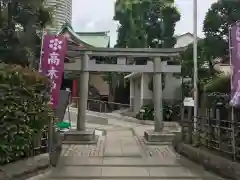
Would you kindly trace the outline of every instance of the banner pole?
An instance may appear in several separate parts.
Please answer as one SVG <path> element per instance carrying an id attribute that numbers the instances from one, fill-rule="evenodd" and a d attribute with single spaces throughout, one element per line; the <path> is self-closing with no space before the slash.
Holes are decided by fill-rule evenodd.
<path id="1" fill-rule="evenodd" d="M 44 36 L 48 33 L 43 29 L 42 31 L 41 44 L 40 54 L 39 65 L 38 64 L 39 68 L 38 66 L 39 73 L 41 71 L 41 67 L 43 54 L 44 52 L 43 53 L 43 48 Z"/>
<path id="2" fill-rule="evenodd" d="M 235 129 L 234 125 L 235 127 L 234 118 L 234 107 L 231 107 L 231 124 L 232 134 L 231 132 L 232 136 L 232 143 L 231 141 L 232 145 L 233 155 L 233 160 L 236 160 L 236 154 L 235 133 Z M 231 73 L 231 79 L 230 83 L 231 89 L 232 91 L 233 85 L 233 75 L 232 54 L 232 50 L 233 48 L 231 42 L 231 33 L 232 25 L 230 25 L 229 28 L 229 57 L 230 61 Z M 230 91 L 230 100 L 231 100 L 233 95 L 232 94 Z"/>

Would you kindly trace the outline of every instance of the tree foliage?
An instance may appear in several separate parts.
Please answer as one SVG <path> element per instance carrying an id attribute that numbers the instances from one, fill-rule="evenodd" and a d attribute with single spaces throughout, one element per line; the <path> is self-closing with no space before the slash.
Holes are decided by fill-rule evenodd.
<path id="1" fill-rule="evenodd" d="M 217 58 L 228 59 L 228 51 L 229 47 L 228 43 L 229 37 L 228 30 L 229 26 L 240 19 L 240 0 L 233 1 L 227 0 L 221 0 L 213 3 L 207 12 L 203 24 L 203 31 L 205 35 L 205 39 L 198 40 L 198 59 L 199 79 L 201 80 L 205 78 L 215 76 L 215 72 L 213 68 L 214 63 L 214 59 Z M 187 49 L 182 55 L 182 59 L 183 69 L 182 71 L 184 76 L 192 77 L 193 73 L 193 46 L 194 45 L 190 44 Z"/>
<path id="2" fill-rule="evenodd" d="M 118 21 L 120 25 L 118 29 L 118 37 L 116 47 L 143 48 L 162 48 L 171 48 L 175 45 L 176 41 L 174 35 L 175 27 L 176 23 L 180 20 L 180 15 L 178 11 L 174 5 L 174 0 L 117 0 L 115 6 L 115 13 L 114 20 Z M 135 58 L 136 64 L 146 64 L 146 58 Z M 121 75 L 117 75 L 117 79 L 122 79 Z M 152 81 L 149 85 L 151 90 Z"/>
<path id="3" fill-rule="evenodd" d="M 0 60 L 6 63 L 12 63 L 24 65 L 27 65 L 30 58 L 35 58 L 35 52 L 40 51 L 40 45 L 41 41 L 40 39 L 42 30 L 45 26 L 51 19 L 51 15 L 49 10 L 43 7 L 44 0 L 1 0 L 0 9 L 0 37 L 2 40 L 0 44 Z M 36 49 L 36 45 L 39 47 Z"/>
<path id="4" fill-rule="evenodd" d="M 137 1 L 133 0 L 117 0 L 115 7 L 115 14 L 114 19 L 118 21 L 120 25 L 118 30 L 118 34 L 117 47 L 140 47 L 149 47 L 153 48 L 160 47 L 173 47 L 176 42 L 174 35 L 175 28 L 176 22 L 180 20 L 180 14 L 174 6 L 174 0 L 141 0 Z"/>
<path id="5" fill-rule="evenodd" d="M 0 130 L 0 165 L 14 161 L 26 157 L 33 148 L 33 142 L 34 138 L 42 132 L 48 123 L 53 118 L 50 106 L 48 105 L 50 97 L 49 98 L 50 84 L 47 77 L 43 76 L 37 72 L 31 70 L 27 68 L 23 68 L 18 66 L 6 66 L 4 70 L 0 70 L 0 82 L 1 80 L 0 89 L 0 125 L 1 123 Z"/>
<path id="6" fill-rule="evenodd" d="M 207 49 L 206 43 L 205 39 L 200 39 L 198 40 L 197 51 L 198 55 L 197 58 L 199 74 L 199 76 L 201 79 L 208 78 L 208 77 L 213 75 L 215 71 L 214 71 L 213 67 L 213 63 Z M 193 44 L 190 44 L 186 49 L 181 55 L 182 63 L 182 73 L 183 77 L 193 78 L 193 68 L 194 64 L 193 57 Z"/>
<path id="7" fill-rule="evenodd" d="M 204 21 L 204 23 L 203 30 L 206 37 L 206 45 L 208 49 L 208 53 L 214 58 L 217 57 L 221 57 L 228 56 L 228 43 L 229 37 L 228 33 L 229 33 L 228 29 L 230 25 L 239 20 L 240 20 L 240 2 L 239 0 L 233 1 L 226 0 L 222 0 L 220 1 L 216 1 L 218 2 L 212 4 L 211 7 L 206 14 Z"/>

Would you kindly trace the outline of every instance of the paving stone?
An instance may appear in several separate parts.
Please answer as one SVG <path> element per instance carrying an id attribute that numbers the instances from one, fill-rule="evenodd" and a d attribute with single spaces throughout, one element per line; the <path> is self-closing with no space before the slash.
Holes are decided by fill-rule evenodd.
<path id="1" fill-rule="evenodd" d="M 62 166 L 66 165 L 69 166 L 74 166 L 91 165 L 102 165 L 103 163 L 103 158 L 101 157 L 84 157 L 68 156 L 64 156 L 66 157 L 61 157 L 60 162 L 59 160 L 59 165 Z"/>
<path id="2" fill-rule="evenodd" d="M 146 168 L 138 167 L 102 167 L 102 176 L 111 176 L 118 177 L 125 176 L 129 177 L 133 176 L 137 177 L 135 176 L 141 177 L 141 176 L 145 177 L 149 176 L 149 173 L 147 169 Z"/>
<path id="3" fill-rule="evenodd" d="M 139 180 L 139 179 L 128 178 L 124 178 L 124 180 Z M 80 179 L 73 178 L 69 179 L 67 178 L 63 180 L 78 180 Z M 58 180 L 60 180 L 55 178 L 48 179 L 50 178 L 46 179 L 43 180 Z M 160 179 L 163 180 L 177 180 L 175 179 Z M 103 180 L 110 180 L 109 178 L 106 179 L 102 178 L 100 179 Z M 114 178 L 114 179 L 115 180 L 123 180 L 123 179 Z M 87 179 L 89 180 L 100 180 L 98 179 L 94 179 L 90 178 L 92 179 Z M 142 179 L 141 177 L 141 180 L 150 180 L 146 178 L 147 179 Z M 150 179 L 153 180 L 158 180 L 156 179 Z M 187 179 L 189 180 L 193 180 L 193 179 Z M 195 179 L 194 180 L 198 180 L 199 179 Z M 112 178 L 111 180 L 114 180 Z M 40 179 L 36 179 L 39 180 L 40 180 Z M 82 179 L 85 180 L 86 180 L 86 179 Z M 42 180 L 44 179 L 41 179 Z"/>
<path id="4" fill-rule="evenodd" d="M 152 169 L 151 167 L 149 171 L 151 176 L 164 176 L 168 177 L 166 176 L 175 177 L 173 176 L 179 177 L 183 177 L 194 176 L 192 177 L 196 176 L 196 175 L 192 173 L 192 172 L 185 168 L 179 167 L 153 167 Z"/>
<path id="5" fill-rule="evenodd" d="M 45 180 L 48 178 L 46 177 L 50 177 L 49 176 L 51 172 L 52 171 L 47 171 L 49 172 L 43 173 L 38 175 L 27 179 L 28 180 Z"/>
<path id="6" fill-rule="evenodd" d="M 106 147 L 105 149 L 104 156 L 111 155 L 122 155 L 123 153 L 122 154 L 121 144 L 113 144 L 111 145 Z"/>
<path id="7" fill-rule="evenodd" d="M 123 131 L 111 132 L 112 133 L 107 132 L 106 145 L 105 149 L 104 156 L 141 156 L 141 153 L 137 143 L 133 136 L 132 132 L 129 130 L 121 130 Z"/>
<path id="8" fill-rule="evenodd" d="M 57 180 L 60 175 L 61 179 L 70 180 L 85 179 L 83 178 L 94 180 L 94 178 L 101 179 L 110 179 L 119 180 L 124 178 L 126 180 L 137 180 L 132 178 L 140 177 L 138 179 L 153 179 L 157 180 L 158 176 L 162 180 L 172 180 L 181 177 L 181 180 L 205 180 L 210 178 L 201 178 L 201 174 L 208 177 L 210 173 L 206 173 L 202 168 L 199 172 L 199 167 L 195 167 L 191 165 L 183 163 L 172 149 L 170 146 L 163 145 L 155 146 L 149 146 L 145 144 L 139 136 L 143 135 L 144 131 L 148 129 L 152 129 L 153 125 L 141 125 L 113 119 L 109 119 L 110 125 L 103 126 L 91 125 L 87 126 L 93 128 L 98 128 L 98 130 L 106 130 L 106 136 L 100 136 L 97 145 L 70 145 L 63 147 L 63 156 L 60 160 L 61 164 L 51 173 L 50 177 L 45 180 Z M 170 130 L 175 128 L 170 125 L 165 129 Z M 211 176 L 212 179 L 218 179 L 217 176 Z M 194 171 L 193 169 L 198 169 L 198 171 Z"/>
<path id="9" fill-rule="evenodd" d="M 63 151 L 62 152 L 62 156 L 73 156 L 90 157 L 94 157 L 103 156 L 104 142 L 105 138 L 104 136 L 100 136 L 98 140 L 98 141 L 97 145 L 92 144 L 88 145 L 71 145 Z"/>
<path id="10" fill-rule="evenodd" d="M 65 166 L 62 168 L 56 168 L 52 173 L 50 176 L 55 178 L 59 177 L 63 178 L 64 177 L 68 178 L 69 177 L 73 178 L 88 177 L 92 177 L 101 176 L 101 167 L 90 167 L 92 166 L 87 167 L 69 166 Z"/>
<path id="11" fill-rule="evenodd" d="M 122 130 L 120 131 L 108 131 L 107 134 L 108 139 L 109 138 L 114 137 L 112 138 L 121 137 L 130 137 L 130 139 L 133 135 L 131 131 L 127 130 Z"/>
<path id="12" fill-rule="evenodd" d="M 103 164 L 106 165 L 144 165 L 145 160 L 141 158 L 130 158 L 116 157 L 118 158 L 114 157 L 116 158 L 104 158 L 103 160 Z"/>
<path id="13" fill-rule="evenodd" d="M 154 157 L 152 158 L 148 158 L 145 160 L 145 164 L 148 165 L 152 165 L 167 166 L 181 166 L 181 165 L 176 159 L 168 158 L 159 159 L 159 158 Z"/>

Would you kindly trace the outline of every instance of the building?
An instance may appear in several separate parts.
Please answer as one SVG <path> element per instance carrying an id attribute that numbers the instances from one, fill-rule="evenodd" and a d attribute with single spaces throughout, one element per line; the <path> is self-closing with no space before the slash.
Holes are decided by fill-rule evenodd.
<path id="1" fill-rule="evenodd" d="M 219 58 L 221 57 L 217 58 L 216 58 L 213 60 L 214 64 L 213 68 L 218 72 L 223 74 L 226 75 L 231 75 L 232 71 L 230 60 L 225 58 Z"/>
<path id="2" fill-rule="evenodd" d="M 149 88 L 149 84 L 152 78 L 152 74 L 142 73 L 132 73 L 126 76 L 125 75 L 125 79 L 129 79 L 130 81 L 130 106 L 135 108 L 133 108 L 133 110 L 135 114 L 139 112 L 140 108 L 144 105 L 151 103 L 152 103 L 152 92 Z M 163 98 L 166 100 L 170 101 L 181 100 L 181 87 L 182 81 L 180 77 L 176 77 L 171 73 L 165 73 L 165 87 L 163 91 Z M 182 48 L 186 47 L 190 44 L 193 43 L 194 38 L 192 34 L 190 33 L 186 33 L 176 37 L 177 41 L 174 47 L 177 48 Z M 161 63 L 163 63 L 163 65 L 167 63 L 166 61 Z"/>
<path id="3" fill-rule="evenodd" d="M 106 48 L 110 46 L 110 36 L 108 36 L 108 32 L 74 32 L 74 31 L 70 26 L 66 25 L 60 30 L 59 34 L 66 36 L 68 40 L 68 43 L 78 46 L 85 47 L 102 47 Z M 103 73 L 95 72 L 91 72 L 89 78 L 89 99 L 108 100 L 109 92 L 109 86 L 107 82 L 103 79 L 104 74 Z M 78 97 L 78 82 L 79 76 L 78 74 L 74 74 L 71 72 L 64 72 L 64 80 L 66 84 L 67 80 L 69 82 L 67 86 L 72 90 L 72 96 L 74 97 Z M 65 62 L 65 66 L 78 66 L 79 61 L 75 61 L 74 59 L 66 59 Z"/>
<path id="4" fill-rule="evenodd" d="M 53 33 L 56 33 L 60 31 L 62 27 L 66 22 L 70 24 L 71 24 L 72 18 L 72 0 L 46 0 L 46 2 L 45 6 L 51 9 L 52 11 L 52 15 L 53 19 L 52 21 L 52 25 L 46 28 L 47 29 Z"/>

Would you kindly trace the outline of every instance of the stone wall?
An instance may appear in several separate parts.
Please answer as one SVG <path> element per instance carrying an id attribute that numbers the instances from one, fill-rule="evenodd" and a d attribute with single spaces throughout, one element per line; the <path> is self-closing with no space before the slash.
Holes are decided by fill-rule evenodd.
<path id="1" fill-rule="evenodd" d="M 203 165 L 206 169 L 215 172 L 215 173 L 228 179 L 239 180 L 240 178 L 240 163 L 236 162 L 233 162 L 232 160 L 225 158 L 220 155 L 218 155 L 212 151 L 211 151 L 197 147 L 193 147 L 193 146 L 188 144 L 184 144 L 180 139 L 181 139 L 181 135 L 179 134 L 173 142 L 174 149 L 180 154 L 199 164 Z"/>

